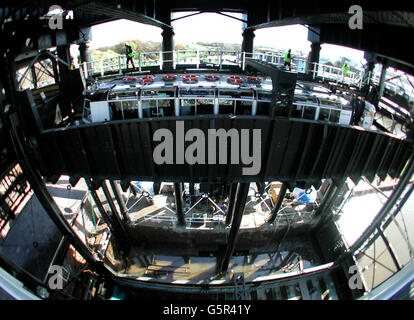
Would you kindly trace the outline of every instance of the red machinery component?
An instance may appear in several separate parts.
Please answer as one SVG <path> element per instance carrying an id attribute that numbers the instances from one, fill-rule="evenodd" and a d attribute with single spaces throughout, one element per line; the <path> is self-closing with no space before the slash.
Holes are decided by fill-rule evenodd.
<path id="1" fill-rule="evenodd" d="M 169 75 L 165 75 L 161 78 L 165 81 L 172 81 L 176 80 L 177 76 L 173 74 L 167 74 Z"/>
<path id="2" fill-rule="evenodd" d="M 196 75 L 184 75 L 183 78 L 183 82 L 188 83 L 196 83 L 198 80 L 198 76 Z"/>
<path id="3" fill-rule="evenodd" d="M 261 83 L 261 78 L 259 77 L 248 76 L 247 78 L 248 82 L 253 83 Z"/>
<path id="4" fill-rule="evenodd" d="M 216 81 L 220 79 L 220 77 L 216 75 L 205 75 L 205 79 L 208 81 Z"/>
<path id="5" fill-rule="evenodd" d="M 121 79 L 123 80 L 121 81 L 125 82 L 130 83 L 128 82 L 133 82 L 137 80 L 136 77 L 125 77 Z"/>
<path id="6" fill-rule="evenodd" d="M 142 84 L 146 84 L 150 83 L 154 81 L 154 77 L 150 75 L 146 75 L 148 76 L 141 77 L 139 80 L 140 83 Z"/>
<path id="7" fill-rule="evenodd" d="M 243 82 L 243 79 L 241 77 L 237 76 L 231 76 L 229 77 L 228 77 L 227 81 L 232 84 L 239 84 Z"/>

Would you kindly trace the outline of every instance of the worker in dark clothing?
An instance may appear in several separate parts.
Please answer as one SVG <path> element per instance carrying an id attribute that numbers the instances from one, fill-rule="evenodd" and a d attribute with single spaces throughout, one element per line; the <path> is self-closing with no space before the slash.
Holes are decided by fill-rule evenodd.
<path id="1" fill-rule="evenodd" d="M 291 71 L 291 49 L 289 49 L 288 52 L 285 53 L 284 60 L 284 64 L 285 68 L 287 66 L 289 67 L 289 71 Z"/>
<path id="2" fill-rule="evenodd" d="M 352 124 L 355 125 L 359 125 L 360 120 L 365 108 L 365 97 L 361 97 L 360 99 L 356 98 L 353 102 L 353 113 Z"/>
<path id="3" fill-rule="evenodd" d="M 130 61 L 134 70 L 135 69 L 134 62 L 133 63 L 133 58 L 134 54 L 132 49 L 130 45 L 127 43 L 125 43 L 126 51 L 126 66 L 128 69 L 129 63 Z"/>

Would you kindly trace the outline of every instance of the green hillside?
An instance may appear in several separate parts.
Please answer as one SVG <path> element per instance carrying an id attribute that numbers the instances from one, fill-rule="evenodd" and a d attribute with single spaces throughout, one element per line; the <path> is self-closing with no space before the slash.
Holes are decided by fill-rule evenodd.
<path id="1" fill-rule="evenodd" d="M 240 45 L 238 44 L 211 43 L 199 42 L 200 43 L 187 44 L 175 43 L 175 50 L 217 50 L 240 51 Z M 98 60 L 119 55 L 125 55 L 125 40 L 115 45 L 103 47 L 97 49 L 91 50 L 91 56 L 92 60 Z M 143 41 L 135 39 L 126 41 L 130 44 L 134 52 L 157 52 L 161 51 L 161 42 Z"/>

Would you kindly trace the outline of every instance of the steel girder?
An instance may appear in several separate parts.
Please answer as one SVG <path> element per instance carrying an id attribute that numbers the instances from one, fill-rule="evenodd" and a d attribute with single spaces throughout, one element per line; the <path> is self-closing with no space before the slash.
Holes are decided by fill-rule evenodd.
<path id="1" fill-rule="evenodd" d="M 351 127 L 328 123 L 280 118 L 274 119 L 245 116 L 233 119 L 226 117 L 208 117 L 185 120 L 185 129 L 200 128 L 206 135 L 213 122 L 215 128 L 261 129 L 261 169 L 259 174 L 254 176 L 242 175 L 242 165 L 198 164 L 190 165 L 186 164 L 156 165 L 153 159 L 154 143 L 152 139 L 154 132 L 160 128 L 166 128 L 175 133 L 175 120 L 137 120 L 102 123 L 45 131 L 38 136 L 39 156 L 42 160 L 43 175 L 49 177 L 60 175 L 79 176 L 97 179 L 109 179 L 154 181 L 191 182 L 240 182 L 281 181 L 292 183 L 304 182 L 317 185 L 323 178 L 342 179 L 350 176 L 355 182 L 365 175 L 371 182 L 377 174 L 383 180 L 388 174 L 394 178 L 399 176 L 412 151 L 412 142 L 399 139 L 389 134 L 360 130 Z"/>

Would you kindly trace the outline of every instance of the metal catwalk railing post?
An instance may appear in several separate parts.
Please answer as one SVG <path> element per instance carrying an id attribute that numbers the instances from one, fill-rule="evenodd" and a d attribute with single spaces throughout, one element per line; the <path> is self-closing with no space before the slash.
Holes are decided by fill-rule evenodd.
<path id="1" fill-rule="evenodd" d="M 138 53 L 138 67 L 140 73 L 142 69 L 142 62 L 141 53 Z"/>
<path id="2" fill-rule="evenodd" d="M 159 66 L 160 70 L 163 70 L 163 52 L 159 52 Z"/>

